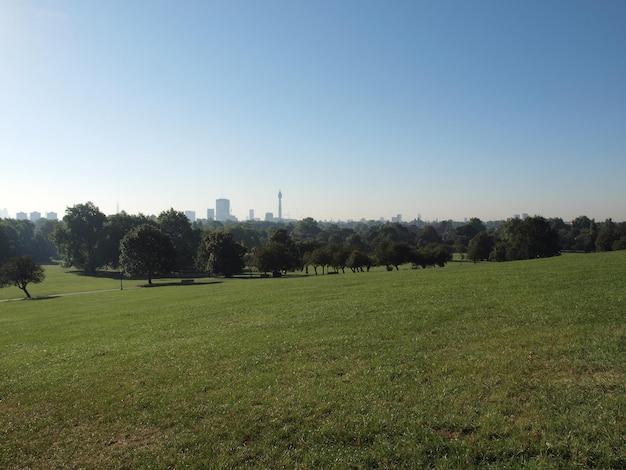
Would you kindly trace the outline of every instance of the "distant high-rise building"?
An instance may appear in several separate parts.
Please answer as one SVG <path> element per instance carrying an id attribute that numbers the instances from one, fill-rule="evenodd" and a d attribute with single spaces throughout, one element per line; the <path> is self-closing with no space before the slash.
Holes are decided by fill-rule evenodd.
<path id="1" fill-rule="evenodd" d="M 196 218 L 196 216 L 195 211 L 193 211 L 187 210 L 186 212 L 185 210 L 185 215 L 189 220 L 191 223 L 195 222 Z"/>
<path id="2" fill-rule="evenodd" d="M 214 221 L 215 219 L 215 209 L 207 209 L 207 220 L 210 221 Z"/>
<path id="3" fill-rule="evenodd" d="M 269 212 L 268 211 L 265 215 L 265 221 L 270 222 L 274 220 L 274 218 L 273 213 Z"/>
<path id="4" fill-rule="evenodd" d="M 47 212 L 45 218 L 49 220 L 57 220 L 58 218 L 57 213 L 55 212 Z"/>
<path id="5" fill-rule="evenodd" d="M 250 209 L 249 212 L 249 219 L 250 221 L 254 220 L 254 209 Z"/>
<path id="6" fill-rule="evenodd" d="M 282 193 L 279 189 L 278 196 L 278 219 L 281 220 L 282 220 Z"/>
<path id="7" fill-rule="evenodd" d="M 24 212 L 18 212 L 16 215 L 16 219 L 19 220 L 27 220 L 29 215 Z"/>
<path id="8" fill-rule="evenodd" d="M 394 223 L 400 223 L 402 222 L 402 218 L 401 214 L 396 215 L 398 216 L 392 217 L 391 222 Z"/>
<path id="9" fill-rule="evenodd" d="M 7 209 L 5 208 L 4 208 L 0 210 L 0 218 L 9 218 L 9 214 Z"/>
<path id="10" fill-rule="evenodd" d="M 230 200 L 226 199 L 216 199 L 216 220 L 222 222 L 227 221 L 230 217 Z"/>
<path id="11" fill-rule="evenodd" d="M 40 218 L 41 220 L 41 213 L 37 211 L 34 211 L 29 214 L 29 219 L 34 222 L 39 220 Z"/>

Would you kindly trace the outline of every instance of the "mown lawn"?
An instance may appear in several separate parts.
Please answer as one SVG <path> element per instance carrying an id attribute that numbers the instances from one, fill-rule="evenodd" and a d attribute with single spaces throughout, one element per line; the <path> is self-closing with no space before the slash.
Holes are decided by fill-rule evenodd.
<path id="1" fill-rule="evenodd" d="M 30 301 L 0 303 L 0 468 L 448 468 L 471 467 L 516 468 L 626 468 L 626 251 L 497 264 L 452 263 L 447 268 L 270 279 L 237 279 L 199 285 L 117 290 L 115 280 L 111 291 Z M 59 271 L 54 274 L 56 293 L 44 283 L 31 289 L 33 296 L 78 291 L 75 283 L 98 282 Z"/>

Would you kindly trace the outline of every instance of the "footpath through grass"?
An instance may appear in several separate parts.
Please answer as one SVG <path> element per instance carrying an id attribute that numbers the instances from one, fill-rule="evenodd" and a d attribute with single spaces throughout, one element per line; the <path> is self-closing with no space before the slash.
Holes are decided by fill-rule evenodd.
<path id="1" fill-rule="evenodd" d="M 424 468 L 492 467 L 497 468 L 626 468 L 626 251 L 499 264 L 454 263 L 445 268 L 274 279 L 239 279 L 210 284 L 125 290 L 0 304 L 0 468 Z M 71 285 L 77 276 L 64 273 Z"/>

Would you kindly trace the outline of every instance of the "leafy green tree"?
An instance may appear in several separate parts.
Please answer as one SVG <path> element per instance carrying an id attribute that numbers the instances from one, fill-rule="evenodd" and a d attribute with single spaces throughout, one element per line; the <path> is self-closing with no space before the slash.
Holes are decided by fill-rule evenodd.
<path id="1" fill-rule="evenodd" d="M 427 246 L 429 244 L 434 243 L 439 244 L 443 242 L 442 238 L 432 225 L 427 225 L 423 228 L 422 232 L 417 241 L 417 247 L 420 248 Z"/>
<path id="2" fill-rule="evenodd" d="M 3 219 L 0 222 L 0 259 L 6 259 L 13 256 L 28 255 L 32 256 L 36 262 L 45 263 L 57 257 L 55 245 L 50 241 L 49 236 L 54 227 L 59 222 L 45 219 L 40 219 L 37 223 L 27 220 Z"/>
<path id="3" fill-rule="evenodd" d="M 454 232 L 454 251 L 461 253 L 468 251 L 469 243 L 478 233 L 486 231 L 486 225 L 478 218 L 471 218 L 468 223 L 457 227 Z"/>
<path id="4" fill-rule="evenodd" d="M 595 243 L 596 247 L 596 251 L 612 251 L 614 243 L 620 238 L 617 226 L 611 219 L 607 219 L 602 226 L 599 231 Z"/>
<path id="5" fill-rule="evenodd" d="M 380 228 L 378 232 L 377 238 L 380 240 L 385 240 L 395 242 L 400 242 L 411 243 L 414 238 L 414 236 L 408 229 L 405 225 L 398 223 L 389 223 Z"/>
<path id="6" fill-rule="evenodd" d="M 263 259 L 267 262 L 271 264 L 271 271 L 276 273 L 279 272 L 286 272 L 290 270 L 301 269 L 303 262 L 296 244 L 290 236 L 287 230 L 283 228 L 278 228 L 272 232 L 265 244 L 259 252 Z M 264 272 L 270 266 L 265 265 Z"/>
<path id="7" fill-rule="evenodd" d="M 104 257 L 99 249 L 103 234 L 103 227 L 107 217 L 91 202 L 66 208 L 66 214 L 63 219 L 63 223 L 56 226 L 51 236 L 64 265 L 68 267 L 72 266 L 89 272 L 93 272 L 103 265 Z"/>
<path id="8" fill-rule="evenodd" d="M 4 226 L 0 222 L 0 265 L 7 259 L 11 256 L 13 248 L 12 247 L 11 241 L 7 234 Z"/>
<path id="9" fill-rule="evenodd" d="M 45 277 L 44 269 L 29 255 L 22 255 L 10 258 L 0 267 L 0 287 L 12 285 L 24 291 L 27 297 L 32 298 L 27 289 L 27 285 L 31 283 L 41 283 Z"/>
<path id="10" fill-rule="evenodd" d="M 554 256 L 560 254 L 559 236 L 557 232 L 546 219 L 540 216 L 533 216 L 523 220 L 515 218 L 507 220 L 503 226 L 501 233 L 500 241 L 506 245 L 506 260 L 512 260 L 529 259 Z M 497 258 L 502 258 L 501 253 Z"/>
<path id="11" fill-rule="evenodd" d="M 28 220 L 5 219 L 0 221 L 0 226 L 3 227 L 4 233 L 8 240 L 8 246 L 9 248 L 7 257 L 25 255 L 32 255 L 33 247 L 33 243 L 35 236 L 35 224 Z"/>
<path id="12" fill-rule="evenodd" d="M 466 237 L 470 240 L 478 234 L 478 233 L 486 231 L 486 227 L 484 223 L 478 218 L 471 218 L 467 224 L 460 226 L 455 229 L 455 234 Z"/>
<path id="13" fill-rule="evenodd" d="M 590 219 L 586 216 L 582 215 L 574 219 L 571 224 L 571 233 L 569 237 L 572 241 L 570 246 L 567 246 L 567 248 L 577 251 L 591 252 L 596 250 L 596 240 L 598 233 L 598 228 L 594 219 Z"/>
<path id="14" fill-rule="evenodd" d="M 235 274 L 242 272 L 244 265 L 243 258 L 246 253 L 246 249 L 242 244 L 235 242 L 231 233 L 223 230 L 217 231 L 205 231 L 202 236 L 196 259 L 197 267 L 202 270 L 214 275 L 222 275 L 226 277 L 231 277 Z"/>
<path id="15" fill-rule="evenodd" d="M 414 261 L 416 253 L 414 249 L 409 243 L 401 241 L 394 241 L 384 240 L 376 245 L 374 254 L 379 265 L 386 266 L 389 271 L 394 267 L 399 271 L 399 265 L 412 262 Z"/>
<path id="16" fill-rule="evenodd" d="M 275 272 L 275 264 L 274 260 L 275 256 L 271 251 L 264 246 L 258 246 L 253 249 L 252 253 L 251 266 L 255 266 L 258 271 L 266 274 L 269 272 Z"/>
<path id="17" fill-rule="evenodd" d="M 582 230 L 586 229 L 597 230 L 597 226 L 596 225 L 595 220 L 591 219 L 584 215 L 575 218 L 572 222 L 572 228 L 576 230 Z"/>
<path id="18" fill-rule="evenodd" d="M 291 235 L 295 241 L 301 241 L 309 239 L 311 240 L 315 240 L 322 230 L 319 226 L 318 222 L 310 217 L 301 220 L 296 223 Z"/>
<path id="19" fill-rule="evenodd" d="M 36 260 L 42 263 L 46 263 L 58 259 L 58 253 L 54 244 L 51 238 L 51 236 L 55 228 L 60 222 L 56 220 L 50 220 L 43 218 L 35 223 L 35 236 L 33 244 L 33 250 L 31 254 Z"/>
<path id="20" fill-rule="evenodd" d="M 495 241 L 485 230 L 477 234 L 470 240 L 467 253 L 468 257 L 475 263 L 481 260 L 488 260 L 493 249 Z"/>
<path id="21" fill-rule="evenodd" d="M 256 247 L 261 245 L 262 231 L 256 230 L 249 222 L 230 225 L 224 230 L 232 234 L 234 241 L 244 246 L 249 253 Z"/>
<path id="22" fill-rule="evenodd" d="M 123 211 L 120 213 L 108 216 L 103 226 L 102 237 L 99 243 L 100 252 L 102 253 L 102 262 L 103 266 L 109 266 L 115 269 L 119 268 L 120 252 L 120 244 L 125 235 L 135 228 L 143 224 L 155 224 L 148 217 L 142 214 L 136 215 L 131 215 Z"/>
<path id="23" fill-rule="evenodd" d="M 194 257 L 196 255 L 200 239 L 200 231 L 194 231 L 191 223 L 183 211 L 175 211 L 172 207 L 169 210 L 161 212 L 157 218 L 157 223 L 164 233 L 168 235 L 174 245 L 176 252 L 176 266 L 178 270 L 182 270 L 193 265 Z"/>
<path id="24" fill-rule="evenodd" d="M 346 266 L 354 272 L 361 271 L 361 272 L 365 269 L 369 272 L 371 267 L 374 263 L 370 256 L 363 250 L 359 248 L 355 248 L 350 254 L 346 262 Z"/>
<path id="25" fill-rule="evenodd" d="M 503 240 L 495 238 L 494 246 L 489 256 L 489 260 L 494 261 L 500 262 L 509 261 L 508 254 L 508 247 L 507 243 Z"/>
<path id="26" fill-rule="evenodd" d="M 148 283 L 152 284 L 153 277 L 157 275 L 169 273 L 175 268 L 176 254 L 173 244 L 167 235 L 154 225 L 146 223 L 139 226 L 133 229 L 124 236 L 120 243 L 120 266 L 126 275 L 146 275 L 148 278 Z"/>
<path id="27" fill-rule="evenodd" d="M 615 241 L 612 248 L 614 251 L 621 250 L 625 250 L 626 248 L 626 236 L 622 236 L 622 237 Z"/>
<path id="28" fill-rule="evenodd" d="M 315 274 L 318 274 L 317 270 L 318 266 L 322 268 L 322 276 L 324 273 L 325 267 L 332 265 L 333 257 L 332 253 L 327 245 L 323 245 L 316 248 L 308 254 L 306 262 L 312 265 L 314 269 Z"/>
<path id="29" fill-rule="evenodd" d="M 616 227 L 618 239 L 614 241 L 612 249 L 615 250 L 622 250 L 626 249 L 626 222 L 619 222 Z"/>
<path id="30" fill-rule="evenodd" d="M 332 253 L 331 265 L 336 272 L 340 271 L 345 272 L 345 268 L 347 264 L 348 259 L 351 253 L 349 246 L 345 243 L 332 243 L 327 246 L 328 250 Z"/>
<path id="31" fill-rule="evenodd" d="M 413 257 L 412 262 L 414 265 L 418 265 L 424 268 L 431 266 L 435 266 L 444 267 L 452 258 L 452 250 L 450 246 L 443 243 L 431 243 L 417 250 Z"/>
<path id="32" fill-rule="evenodd" d="M 521 251 L 526 259 L 549 257 L 559 255 L 561 250 L 559 243 L 558 233 L 552 228 L 546 219 L 540 216 L 530 217 L 524 220 L 520 230 L 513 239 L 521 244 Z"/>
<path id="33" fill-rule="evenodd" d="M 311 254 L 319 245 L 314 239 L 309 238 L 295 243 L 297 247 L 299 253 L 302 260 L 302 264 L 304 268 L 306 273 L 308 274 L 308 269 L 309 265 L 312 265 L 311 260 Z"/>

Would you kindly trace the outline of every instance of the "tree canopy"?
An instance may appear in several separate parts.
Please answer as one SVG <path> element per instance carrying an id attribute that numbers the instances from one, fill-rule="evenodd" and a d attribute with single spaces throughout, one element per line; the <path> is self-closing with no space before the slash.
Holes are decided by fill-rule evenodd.
<path id="1" fill-rule="evenodd" d="M 222 230 L 217 231 L 208 231 L 203 234 L 197 257 L 197 267 L 202 270 L 214 275 L 222 275 L 226 277 L 231 277 L 235 274 L 242 272 L 244 267 L 243 258 L 246 251 L 243 245 L 234 241 L 232 234 Z"/>
<path id="2" fill-rule="evenodd" d="M 23 255 L 10 258 L 0 266 L 0 287 L 12 285 L 22 290 L 28 298 L 32 297 L 27 289 L 27 285 L 31 283 L 41 283 L 45 278 L 45 274 L 43 269 L 30 255 Z"/>
<path id="3" fill-rule="evenodd" d="M 170 238 L 154 225 L 146 223 L 139 226 L 133 229 L 125 235 L 120 244 L 120 266 L 126 275 L 146 275 L 148 279 L 148 283 L 152 285 L 152 280 L 154 276 L 171 272 L 175 266 L 175 250 Z"/>
<path id="4" fill-rule="evenodd" d="M 103 227 L 107 217 L 92 202 L 88 202 L 67 208 L 62 224 L 56 225 L 52 237 L 64 265 L 68 267 L 72 266 L 89 272 L 93 272 L 103 265 L 103 255 L 99 248 L 103 240 Z"/>
<path id="5" fill-rule="evenodd" d="M 449 261 L 452 252 L 465 253 L 471 247 L 469 258 L 477 260 L 486 259 L 500 261 L 558 255 L 562 250 L 583 251 L 601 251 L 626 249 L 626 223 L 616 223 L 609 219 L 601 223 L 582 215 L 569 223 L 557 218 L 547 219 L 538 216 L 486 222 L 474 217 L 465 222 L 442 221 L 433 223 L 369 221 L 349 222 L 321 222 L 309 217 L 298 221 L 195 222 L 191 224 L 183 212 L 170 209 L 157 216 L 131 215 L 123 213 L 106 216 L 91 202 L 68 207 L 62 222 L 44 220 L 35 224 L 29 221 L 6 219 L 0 221 L 0 260 L 25 254 L 32 255 L 38 263 L 60 258 L 63 265 L 88 271 L 119 266 L 121 240 L 132 230 L 143 224 L 151 224 L 167 235 L 174 247 L 176 264 L 171 270 L 182 272 L 200 266 L 202 270 L 220 266 L 215 253 L 210 263 L 206 249 L 210 233 L 222 232 L 230 233 L 238 254 L 243 249 L 245 263 L 265 272 L 308 271 L 310 267 L 342 271 L 348 268 L 358 273 L 374 265 L 384 265 L 393 269 L 407 263 L 417 266 L 443 266 Z M 237 261 L 234 267 L 219 267 L 231 275 L 241 270 Z"/>

